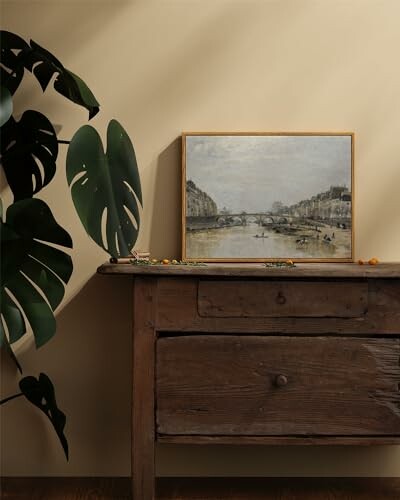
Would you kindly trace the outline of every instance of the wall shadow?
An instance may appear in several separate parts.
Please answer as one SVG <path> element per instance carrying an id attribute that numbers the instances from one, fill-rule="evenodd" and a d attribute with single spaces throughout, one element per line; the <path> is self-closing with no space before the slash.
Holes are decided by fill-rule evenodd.
<path id="1" fill-rule="evenodd" d="M 150 226 L 149 250 L 152 257 L 157 258 L 181 258 L 181 145 L 181 138 L 177 137 L 164 149 L 158 157 L 156 168 L 156 176 L 155 180 L 153 208 Z"/>
<path id="2" fill-rule="evenodd" d="M 67 424 L 65 430 L 70 445 L 70 462 L 66 462 L 50 425 L 37 411 L 21 398 L 2 412 L 2 475 L 40 476 L 45 475 L 91 476 L 130 475 L 130 431 L 132 364 L 132 333 L 131 310 L 132 284 L 130 278 L 123 278 L 94 275 L 57 316 L 57 333 L 51 341 L 38 351 L 32 348 L 23 353 L 20 358 L 25 374 L 37 375 L 42 371 L 49 375 L 55 386 L 59 407 L 67 414 Z M 12 364 L 3 367 L 4 388 L 9 392 L 15 391 L 19 377 L 15 377 Z M 12 444 L 17 442 L 24 443 L 23 453 Z"/>

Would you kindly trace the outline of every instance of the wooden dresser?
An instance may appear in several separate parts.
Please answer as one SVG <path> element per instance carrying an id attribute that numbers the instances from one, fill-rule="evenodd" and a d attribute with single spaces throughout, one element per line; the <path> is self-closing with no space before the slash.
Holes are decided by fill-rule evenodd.
<path id="1" fill-rule="evenodd" d="M 98 269 L 102 274 L 116 274 L 133 279 L 133 360 L 132 467 L 135 500 L 152 500 L 154 496 L 154 442 L 201 444 L 337 444 L 348 445 L 400 444 L 400 264 L 381 264 L 377 266 L 361 266 L 353 264 L 299 264 L 294 268 L 266 268 L 262 265 L 134 266 L 127 264 L 105 264 Z"/>

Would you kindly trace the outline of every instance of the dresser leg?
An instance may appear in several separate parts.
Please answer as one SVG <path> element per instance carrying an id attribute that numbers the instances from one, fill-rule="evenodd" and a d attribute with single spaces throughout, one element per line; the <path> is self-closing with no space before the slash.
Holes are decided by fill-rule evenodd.
<path id="1" fill-rule="evenodd" d="M 154 381 L 155 375 L 155 318 L 157 295 L 157 280 L 136 278 L 134 283 L 133 296 L 133 311 L 134 315 L 133 338 L 133 372 L 132 425 L 132 476 L 133 480 L 132 489 L 134 500 L 154 500 L 155 496 L 155 427 L 154 403 L 155 385 Z"/>

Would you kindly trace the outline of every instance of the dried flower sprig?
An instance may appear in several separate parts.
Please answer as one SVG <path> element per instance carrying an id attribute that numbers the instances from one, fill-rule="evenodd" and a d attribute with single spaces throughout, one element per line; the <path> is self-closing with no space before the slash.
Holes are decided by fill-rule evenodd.
<path id="1" fill-rule="evenodd" d="M 153 266 L 167 265 L 180 266 L 206 266 L 206 263 L 196 262 L 190 262 L 173 259 L 174 260 L 164 259 L 160 260 L 156 259 L 146 260 L 148 259 L 131 259 L 130 262 L 132 265 Z"/>
<path id="2" fill-rule="evenodd" d="M 265 267 L 270 268 L 283 268 L 281 267 L 287 268 L 291 268 L 296 267 L 296 264 L 291 260 L 287 260 L 285 261 L 269 262 L 265 263 Z"/>

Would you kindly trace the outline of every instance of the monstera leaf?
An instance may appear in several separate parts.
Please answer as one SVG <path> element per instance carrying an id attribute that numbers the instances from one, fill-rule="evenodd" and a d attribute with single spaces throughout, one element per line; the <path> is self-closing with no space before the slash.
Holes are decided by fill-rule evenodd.
<path id="1" fill-rule="evenodd" d="M 31 39 L 30 44 L 32 50 L 28 53 L 25 59 L 25 67 L 35 75 L 44 91 L 47 87 L 54 74 L 58 74 L 54 83 L 55 90 L 65 97 L 73 102 L 86 108 L 89 112 L 89 120 L 99 112 L 99 104 L 93 94 L 82 79 L 67 69 L 48 51 L 40 46 Z"/>
<path id="2" fill-rule="evenodd" d="M 126 132 L 116 120 L 112 120 L 108 125 L 107 134 L 107 152 L 104 152 L 101 139 L 96 130 L 90 126 L 86 125 L 80 128 L 73 137 L 67 153 L 67 179 L 70 186 L 74 204 L 83 225 L 90 237 L 113 257 L 128 256 L 137 238 L 140 224 L 139 205 L 143 205 L 139 174 L 134 150 L 131 142 Z M 104 235 L 102 229 L 102 222 L 105 226 Z"/>
<path id="3" fill-rule="evenodd" d="M 10 91 L 6 87 L 0 86 L 0 128 L 8 121 L 12 114 L 13 108 L 12 98 Z"/>
<path id="4" fill-rule="evenodd" d="M 16 201 L 21 199 L 28 198 L 39 191 L 51 181 L 56 171 L 56 161 L 58 154 L 58 143 L 55 130 L 49 120 L 42 114 L 36 111 L 29 110 L 24 112 L 19 122 L 11 118 L 0 130 L 0 141 L 1 161 L 9 185 Z"/>
<path id="5" fill-rule="evenodd" d="M 7 88 L 12 95 L 13 95 L 21 82 L 24 75 L 24 57 L 31 49 L 27 43 L 20 37 L 12 33 L 5 31 L 0 31 L 0 47 L 1 51 L 0 56 L 0 78 L 3 86 Z"/>
<path id="6" fill-rule="evenodd" d="M 7 31 L 0 31 L 2 75 L 1 76 L 2 84 L 8 88 L 12 95 L 18 87 L 23 77 L 25 68 L 32 72 L 39 82 L 44 92 L 53 77 L 57 74 L 54 84 L 55 90 L 68 99 L 77 104 L 86 108 L 89 112 L 89 120 L 99 112 L 99 104 L 93 94 L 82 79 L 64 67 L 57 58 L 32 40 L 29 45 L 21 38 L 14 34 Z"/>
<path id="7" fill-rule="evenodd" d="M 12 204 L 7 211 L 5 224 L 1 219 L 1 311 L 11 344 L 23 336 L 26 332 L 25 317 L 31 326 L 37 348 L 46 343 L 55 333 L 56 325 L 53 312 L 60 303 L 64 295 L 65 287 L 71 275 L 73 266 L 70 256 L 53 245 L 60 245 L 72 249 L 72 242 L 70 236 L 55 220 L 48 206 L 40 199 L 25 199 Z"/>
<path id="8" fill-rule="evenodd" d="M 66 416 L 58 407 L 56 401 L 54 388 L 52 382 L 46 374 L 40 373 L 38 380 L 32 376 L 27 376 L 20 380 L 19 385 L 21 391 L 26 398 L 46 415 L 52 424 L 60 441 L 67 459 L 68 461 L 68 444 L 64 432 L 66 421 Z"/>

